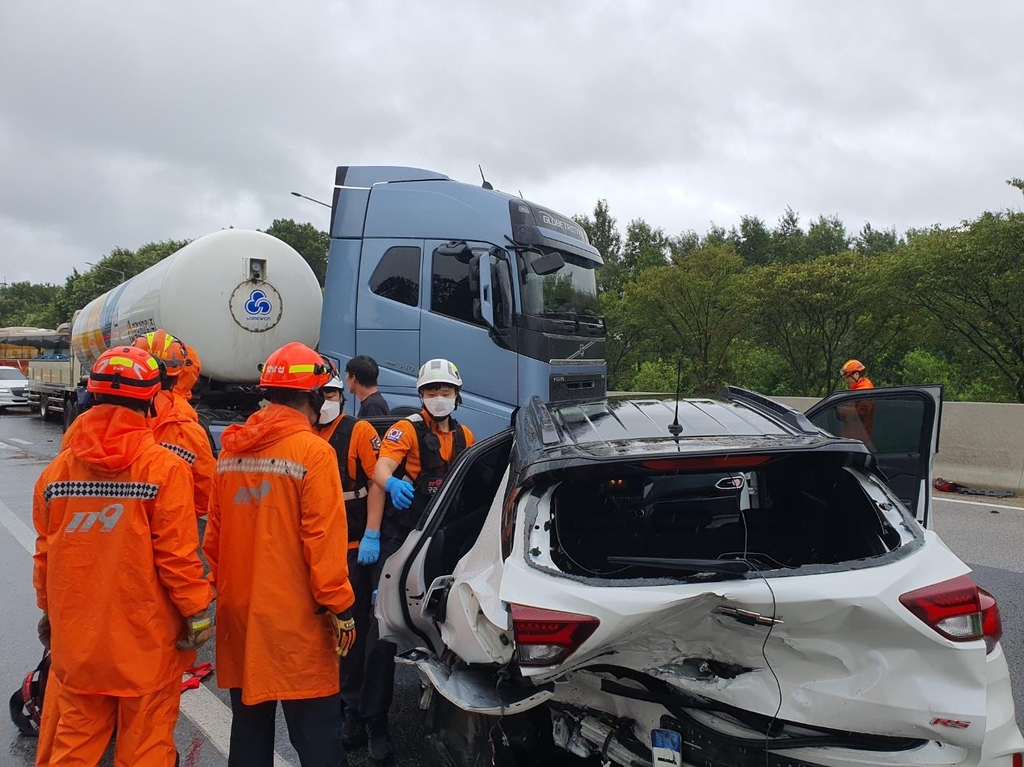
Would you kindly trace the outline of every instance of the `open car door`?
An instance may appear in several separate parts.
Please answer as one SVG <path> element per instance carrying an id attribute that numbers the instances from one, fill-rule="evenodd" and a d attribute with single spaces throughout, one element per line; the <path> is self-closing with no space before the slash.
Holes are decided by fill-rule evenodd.
<path id="1" fill-rule="evenodd" d="M 938 451 L 942 400 L 942 385 L 871 389 L 842 392 L 831 395 L 808 410 L 805 415 L 818 428 L 838 436 L 859 439 L 870 449 L 889 488 L 912 513 L 923 527 L 931 528 L 931 492 L 934 458 Z"/>
<path id="2" fill-rule="evenodd" d="M 385 564 L 379 585 L 375 612 L 380 624 L 381 638 L 397 643 L 400 652 L 420 647 L 436 657 L 444 653 L 439 624 L 444 623 L 448 597 L 456 565 L 476 542 L 508 466 L 515 431 L 508 429 L 479 442 L 465 451 L 454 464 L 442 487 L 402 546 Z"/>

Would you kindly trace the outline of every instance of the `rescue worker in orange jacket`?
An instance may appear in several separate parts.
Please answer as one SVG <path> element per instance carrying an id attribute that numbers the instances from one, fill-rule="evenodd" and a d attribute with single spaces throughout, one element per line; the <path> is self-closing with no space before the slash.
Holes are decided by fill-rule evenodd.
<path id="1" fill-rule="evenodd" d="M 201 359 L 195 348 L 188 344 L 184 344 L 185 353 L 187 358 L 191 364 L 186 365 L 177 376 L 177 380 L 173 388 L 174 392 L 182 397 L 189 402 L 192 400 L 193 389 L 197 382 L 201 373 Z"/>
<path id="2" fill-rule="evenodd" d="M 430 498 L 437 493 L 453 461 L 475 441 L 468 428 L 456 422 L 452 414 L 461 402 L 462 378 L 456 366 L 446 359 L 432 359 L 420 367 L 416 385 L 423 405 L 422 411 L 396 423 L 388 430 L 382 442 L 373 482 L 387 493 L 379 559 L 383 562 L 400 548 L 408 534 L 416 525 Z M 387 727 L 387 718 L 393 693 L 395 644 L 379 640 L 378 626 L 374 620 L 368 642 L 370 647 L 361 710 L 367 724 L 370 757 L 377 762 L 388 761 L 393 754 Z"/>
<path id="3" fill-rule="evenodd" d="M 144 416 L 160 387 L 160 362 L 141 349 L 125 346 L 104 351 L 92 369 L 88 385 L 97 405 L 81 415 L 63 450 L 42 473 L 34 488 L 33 519 L 37 534 L 33 576 L 38 606 L 44 611 L 39 623 L 40 640 L 52 650 L 51 682 L 44 705 L 44 729 L 54 729 L 50 763 L 64 767 L 96 767 L 117 724 L 115 766 L 170 767 L 176 763 L 174 736 L 183 671 L 195 661 L 195 649 L 209 639 L 212 629 L 207 609 L 213 595 L 200 562 L 190 471 L 183 460 L 156 442 Z"/>
<path id="4" fill-rule="evenodd" d="M 291 740 L 304 767 L 337 767 L 345 764 L 339 721 L 339 656 L 349 652 L 357 634 L 351 611 L 354 601 L 346 560 L 347 525 L 335 451 L 312 429 L 324 400 L 322 387 L 331 379 L 331 368 L 310 348 L 295 341 L 272 353 L 263 367 L 260 383 L 269 404 L 242 424 L 224 430 L 203 547 L 217 594 L 217 683 L 229 690 L 233 715 L 228 763 L 232 767 L 272 764 L 277 700 L 281 701 Z"/>
<path id="5" fill-rule="evenodd" d="M 841 436 L 857 439 L 869 445 L 873 434 L 875 414 L 875 403 L 868 401 L 860 401 L 844 405 L 840 405 L 838 409 L 839 415 L 843 423 Z M 850 390 L 864 390 L 873 389 L 874 385 L 865 374 L 866 368 L 858 359 L 850 359 L 841 367 L 841 374 L 846 381 Z"/>
<path id="6" fill-rule="evenodd" d="M 343 489 L 348 533 L 348 572 L 355 596 L 353 615 L 356 622 L 357 639 L 350 653 L 340 661 L 341 705 L 343 719 L 342 742 L 347 751 L 366 743 L 366 731 L 360 711 L 366 656 L 366 640 L 371 622 L 375 622 L 370 599 L 380 577 L 380 532 L 384 509 L 384 491 L 372 482 L 381 441 L 375 428 L 367 421 L 347 417 L 344 412 L 344 382 L 339 378 L 332 378 L 324 388 L 325 401 L 320 410 L 319 433 L 334 448 Z"/>
<path id="7" fill-rule="evenodd" d="M 184 344 L 162 329 L 136 338 L 134 345 L 148 352 L 162 362 L 164 368 L 161 389 L 153 403 L 155 413 L 149 420 L 157 442 L 173 451 L 187 462 L 192 470 L 194 490 L 194 503 L 197 516 L 206 516 L 208 507 L 210 490 L 216 469 L 216 465 L 209 437 L 198 421 L 198 416 L 186 398 L 174 391 L 182 372 L 192 367 L 192 362 L 188 356 Z"/>

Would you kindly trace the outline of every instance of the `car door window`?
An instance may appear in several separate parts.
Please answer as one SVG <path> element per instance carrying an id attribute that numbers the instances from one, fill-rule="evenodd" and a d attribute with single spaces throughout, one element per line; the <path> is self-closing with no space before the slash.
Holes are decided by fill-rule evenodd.
<path id="1" fill-rule="evenodd" d="M 815 426 L 834 435 L 861 440 L 875 456 L 877 464 L 889 487 L 902 503 L 922 521 L 926 521 L 928 503 L 921 504 L 923 487 L 929 483 L 933 441 L 937 448 L 935 426 L 937 422 L 936 401 L 925 391 L 876 389 L 862 392 L 850 392 L 834 395 L 808 411 L 807 416 Z"/>

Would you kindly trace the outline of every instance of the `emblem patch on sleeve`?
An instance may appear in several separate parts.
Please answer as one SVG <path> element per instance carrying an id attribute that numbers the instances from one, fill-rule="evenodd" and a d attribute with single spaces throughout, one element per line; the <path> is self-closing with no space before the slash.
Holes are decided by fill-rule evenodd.
<path id="1" fill-rule="evenodd" d="M 385 440 L 397 443 L 402 439 L 403 433 L 401 429 L 396 427 L 392 427 L 385 435 Z"/>
<path id="2" fill-rule="evenodd" d="M 375 452 L 379 452 L 381 447 L 382 443 L 380 436 L 374 435 L 371 441 L 371 447 Z"/>

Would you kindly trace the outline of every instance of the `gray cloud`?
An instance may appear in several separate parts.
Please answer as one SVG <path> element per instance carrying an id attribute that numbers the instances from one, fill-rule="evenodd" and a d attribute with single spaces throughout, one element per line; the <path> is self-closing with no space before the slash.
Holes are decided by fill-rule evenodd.
<path id="1" fill-rule="evenodd" d="M 118 245 L 134 247 L 148 240 L 201 235 L 228 225 L 264 227 L 275 217 L 293 217 L 326 226 L 326 211 L 287 195 L 293 188 L 328 199 L 336 164 L 418 164 L 474 183 L 481 162 L 491 182 L 567 213 L 588 211 L 603 196 L 622 225 L 638 215 L 670 232 L 736 223 L 742 213 L 773 221 L 789 204 L 807 218 L 836 212 L 855 230 L 866 220 L 879 227 L 948 223 L 1021 200 L 1002 180 L 1023 173 L 1024 75 L 1014 58 L 1024 7 L 1009 0 L 969 5 L 766 3 L 549 2 L 544 4 L 420 3 L 233 2 L 180 4 L 95 2 L 64 4 L 12 0 L 0 6 L 0 174 L 0 277 L 61 282 L 66 273 Z"/>

